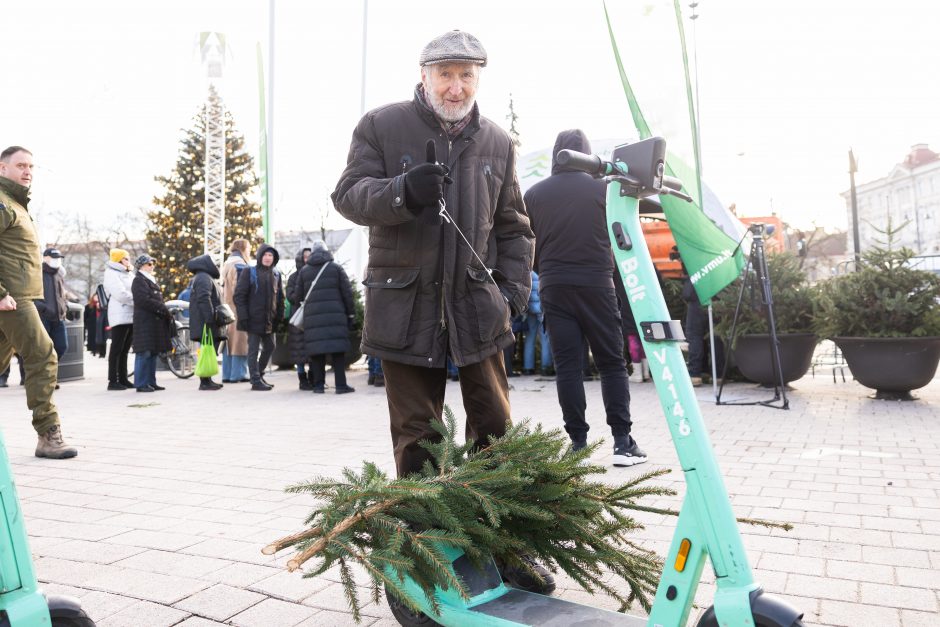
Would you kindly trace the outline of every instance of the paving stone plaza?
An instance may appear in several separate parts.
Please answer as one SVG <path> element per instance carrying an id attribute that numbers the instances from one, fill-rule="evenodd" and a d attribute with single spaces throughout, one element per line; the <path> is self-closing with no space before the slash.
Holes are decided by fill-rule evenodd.
<path id="1" fill-rule="evenodd" d="M 60 461 L 38 459 L 22 386 L 0 389 L 0 419 L 25 515 L 37 576 L 46 591 L 74 595 L 100 627 L 240 625 L 254 627 L 354 625 L 336 575 L 307 579 L 284 569 L 290 550 L 270 557 L 261 554 L 264 544 L 301 528 L 313 502 L 282 491 L 289 484 L 371 460 L 393 474 L 384 389 L 366 386 L 364 370 L 351 371 L 349 382 L 358 392 L 341 396 L 298 391 L 295 373 L 281 370 L 268 378 L 276 387 L 271 393 L 252 393 L 247 384 L 227 385 L 221 392 L 197 392 L 198 381 L 176 379 L 166 371 L 157 374 L 164 393 L 106 392 L 106 363 L 86 356 L 84 380 L 64 383 L 56 395 L 67 440 L 80 448 L 78 458 Z M 915 393 L 919 401 L 903 403 L 870 400 L 872 391 L 825 371 L 793 383 L 789 411 L 760 407 L 715 405 L 711 388 L 696 389 L 737 515 L 793 522 L 791 532 L 744 527 L 743 534 L 758 581 L 803 610 L 806 625 L 937 627 L 940 614 L 940 378 Z M 651 383 L 631 383 L 634 435 L 650 457 L 648 465 L 609 469 L 612 482 L 657 467 L 677 469 L 676 456 Z M 530 417 L 550 427 L 562 426 L 553 381 L 523 376 L 511 380 L 514 418 Z M 673 519 L 642 514 L 644 544 L 664 554 L 671 538 Z M 588 412 L 592 438 L 607 436 L 598 382 L 587 382 Z M 562 576 L 559 596 L 614 609 L 608 598 L 592 597 Z M 389 627 L 397 624 L 384 604 L 366 606 L 362 625 Z M 766 398 L 768 394 L 744 383 L 728 386 L 724 396 Z M 462 416 L 458 383 L 449 382 L 447 402 Z M 699 613 L 706 607 L 714 587 L 707 578 L 699 589 Z M 682 494 L 681 476 L 675 471 L 665 479 Z M 594 461 L 609 464 L 611 448 L 605 445 Z M 679 496 L 657 504 L 677 506 Z"/>

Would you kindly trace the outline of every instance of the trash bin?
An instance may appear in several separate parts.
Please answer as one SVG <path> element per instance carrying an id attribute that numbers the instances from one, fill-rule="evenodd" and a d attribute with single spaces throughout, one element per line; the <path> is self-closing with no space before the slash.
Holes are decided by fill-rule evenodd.
<path id="1" fill-rule="evenodd" d="M 80 304 L 68 302 L 68 310 L 64 324 L 66 328 L 67 344 L 67 349 L 58 362 L 58 381 L 68 381 L 84 379 L 84 328 L 83 319 L 84 307 Z"/>

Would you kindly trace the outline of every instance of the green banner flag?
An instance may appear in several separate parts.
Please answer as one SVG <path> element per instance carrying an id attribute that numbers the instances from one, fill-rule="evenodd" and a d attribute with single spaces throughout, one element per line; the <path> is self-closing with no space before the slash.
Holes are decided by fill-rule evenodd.
<path id="1" fill-rule="evenodd" d="M 701 304 L 707 305 L 711 298 L 738 277 L 745 262 L 744 255 L 737 246 L 737 242 L 720 229 L 703 211 L 703 198 L 700 172 L 698 134 L 679 0 L 673 0 L 678 33 L 676 40 L 667 20 L 666 2 L 656 2 L 630 5 L 637 15 L 631 15 L 630 59 L 637 67 L 631 71 L 646 87 L 654 102 L 656 135 L 664 137 L 667 143 L 667 174 L 681 180 L 685 191 L 693 198 L 692 203 L 670 196 L 660 196 L 660 203 Z M 641 140 L 650 137 L 653 133 L 625 70 L 605 2 L 604 11 L 615 60 L 634 124 Z M 683 81 L 678 80 L 680 62 L 684 71 Z"/>

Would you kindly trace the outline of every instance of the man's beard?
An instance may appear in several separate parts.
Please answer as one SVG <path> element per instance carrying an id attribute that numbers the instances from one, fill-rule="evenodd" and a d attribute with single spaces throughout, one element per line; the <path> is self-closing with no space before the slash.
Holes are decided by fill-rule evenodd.
<path id="1" fill-rule="evenodd" d="M 428 96 L 428 100 L 434 113 L 442 120 L 451 123 L 455 123 L 460 121 L 471 111 L 475 102 L 475 98 L 466 99 L 457 104 L 447 102 L 443 97 L 439 97 L 425 90 Z"/>

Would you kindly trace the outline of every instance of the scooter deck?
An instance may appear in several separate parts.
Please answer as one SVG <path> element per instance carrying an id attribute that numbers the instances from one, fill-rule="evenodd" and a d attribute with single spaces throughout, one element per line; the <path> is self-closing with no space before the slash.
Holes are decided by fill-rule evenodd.
<path id="1" fill-rule="evenodd" d="M 473 607 L 470 611 L 509 621 L 519 625 L 525 625 L 545 627 L 572 627 L 581 625 L 595 627 L 646 627 L 648 619 L 631 616 L 575 603 L 561 599 L 523 591 L 511 588 L 510 591 L 490 601 Z"/>

